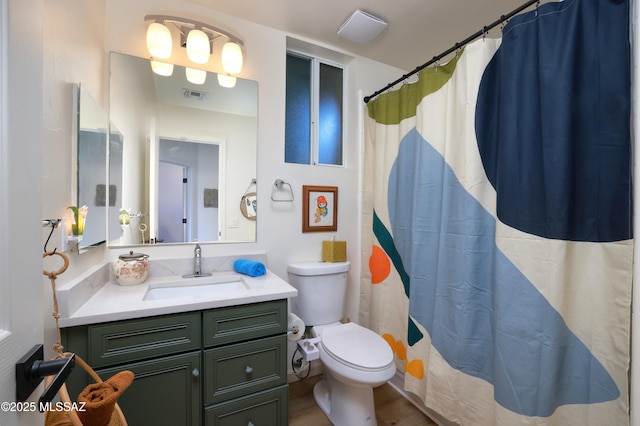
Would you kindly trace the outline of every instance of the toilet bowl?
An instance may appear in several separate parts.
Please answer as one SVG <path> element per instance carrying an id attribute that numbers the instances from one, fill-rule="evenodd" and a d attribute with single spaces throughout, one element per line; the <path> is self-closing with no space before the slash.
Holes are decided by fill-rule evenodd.
<path id="1" fill-rule="evenodd" d="M 289 265 L 289 283 L 298 289 L 298 296 L 291 300 L 293 311 L 309 326 L 314 337 L 320 337 L 320 342 L 317 346 L 323 367 L 323 378 L 315 386 L 313 392 L 315 401 L 335 426 L 372 426 L 376 424 L 373 389 L 391 379 L 395 373 L 395 366 L 393 353 L 389 345 L 381 336 L 366 328 L 351 322 L 343 324 L 339 322 L 343 315 L 349 262 L 325 263 L 319 261 Z"/>
<path id="2" fill-rule="evenodd" d="M 314 399 L 335 426 L 353 426 L 376 425 L 375 410 L 373 396 L 373 388 L 382 385 L 392 378 L 396 370 L 391 349 L 385 340 L 375 333 L 354 323 L 343 324 L 312 328 L 312 333 L 319 335 L 321 339 L 319 347 L 321 361 L 324 368 L 324 378 L 314 386 Z"/>

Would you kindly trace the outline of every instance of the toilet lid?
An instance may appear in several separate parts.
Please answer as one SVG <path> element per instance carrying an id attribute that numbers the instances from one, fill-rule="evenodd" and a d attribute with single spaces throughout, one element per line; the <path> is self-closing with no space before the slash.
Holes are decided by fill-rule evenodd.
<path id="1" fill-rule="evenodd" d="M 353 323 L 347 323 L 338 326 L 326 328 L 322 334 L 322 344 L 327 353 L 337 359 L 352 365 L 357 368 L 364 369 L 379 369 L 387 367 L 393 360 L 393 353 L 387 342 L 377 334 L 370 330 Z"/>

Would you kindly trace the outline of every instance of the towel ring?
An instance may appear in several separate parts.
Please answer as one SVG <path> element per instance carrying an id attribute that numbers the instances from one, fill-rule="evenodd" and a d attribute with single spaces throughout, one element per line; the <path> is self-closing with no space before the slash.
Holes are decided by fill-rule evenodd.
<path id="1" fill-rule="evenodd" d="M 290 184 L 280 179 L 276 179 L 274 183 L 274 187 L 273 187 L 271 196 L 271 200 L 275 202 L 293 202 L 294 200 L 294 194 L 292 188 Z M 290 199 L 278 199 L 274 198 L 274 194 L 276 190 L 282 190 L 284 189 L 284 185 L 287 185 L 289 190 L 290 195 Z"/>

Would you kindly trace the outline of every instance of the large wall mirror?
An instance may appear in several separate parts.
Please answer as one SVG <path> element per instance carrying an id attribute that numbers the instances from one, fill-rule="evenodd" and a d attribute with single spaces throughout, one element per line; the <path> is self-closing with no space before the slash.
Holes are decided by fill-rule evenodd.
<path id="1" fill-rule="evenodd" d="M 240 206 L 247 194 L 255 191 L 257 155 L 257 82 L 238 78 L 233 87 L 221 87 L 216 74 L 208 72 L 204 84 L 193 84 L 186 80 L 184 67 L 174 66 L 172 76 L 163 76 L 153 73 L 148 59 L 112 52 L 110 56 L 110 120 L 117 127 L 120 144 L 118 154 L 109 157 L 110 182 L 122 182 L 121 198 L 117 198 L 118 208 L 109 213 L 109 246 L 201 242 L 253 242 L 256 238 L 256 215 L 250 215 Z"/>

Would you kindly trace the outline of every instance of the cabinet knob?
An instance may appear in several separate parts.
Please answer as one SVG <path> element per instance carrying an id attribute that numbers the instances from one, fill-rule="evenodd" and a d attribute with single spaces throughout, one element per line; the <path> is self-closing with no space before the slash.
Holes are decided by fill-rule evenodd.
<path id="1" fill-rule="evenodd" d="M 251 374 L 253 371 L 252 367 L 248 366 L 247 366 L 245 370 L 246 374 Z"/>
<path id="2" fill-rule="evenodd" d="M 193 377 L 198 377 L 199 375 L 200 374 L 198 369 L 196 368 L 194 368 L 192 372 Z"/>

